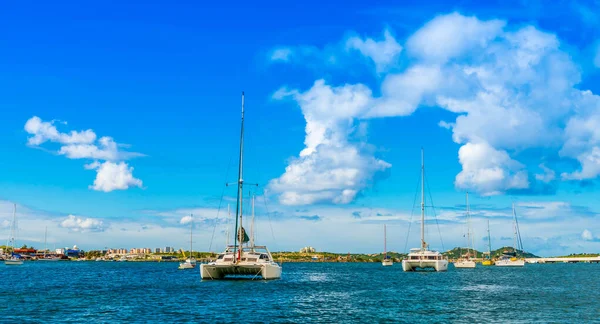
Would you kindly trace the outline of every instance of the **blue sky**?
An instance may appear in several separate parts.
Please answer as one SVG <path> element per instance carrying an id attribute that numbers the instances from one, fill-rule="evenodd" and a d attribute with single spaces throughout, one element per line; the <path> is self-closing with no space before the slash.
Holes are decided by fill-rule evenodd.
<path id="1" fill-rule="evenodd" d="M 429 227 L 431 246 L 440 249 L 464 244 L 464 193 L 469 190 L 475 230 L 482 250 L 485 221 L 490 218 L 493 246 L 506 245 L 511 234 L 510 204 L 516 202 L 525 249 L 544 255 L 598 251 L 597 178 L 600 173 L 600 106 L 599 3 L 593 2 L 560 1 L 550 4 L 541 1 L 433 3 L 376 1 L 368 3 L 304 2 L 299 6 L 274 2 L 258 6 L 243 2 L 219 6 L 177 1 L 169 4 L 132 2 L 85 4 L 70 2 L 48 4 L 10 3 L 0 13 L 0 81 L 3 117 L 0 121 L 0 216 L 6 236 L 13 203 L 18 204 L 20 241 L 40 246 L 45 226 L 51 242 L 60 246 L 76 244 L 88 249 L 103 247 L 185 246 L 186 214 L 194 213 L 197 246 L 201 250 L 222 248 L 226 226 L 223 211 L 215 218 L 224 191 L 224 207 L 236 193 L 222 184 L 235 180 L 241 91 L 246 91 L 246 181 L 259 183 L 257 208 L 259 240 L 278 250 L 297 250 L 308 244 L 319 250 L 373 252 L 381 250 L 382 223 L 389 224 L 389 248 L 404 251 L 419 169 L 421 147 L 425 148 L 428 180 L 444 243 L 439 242 L 437 227 Z M 408 238 L 409 247 L 419 243 L 414 225 Z"/>

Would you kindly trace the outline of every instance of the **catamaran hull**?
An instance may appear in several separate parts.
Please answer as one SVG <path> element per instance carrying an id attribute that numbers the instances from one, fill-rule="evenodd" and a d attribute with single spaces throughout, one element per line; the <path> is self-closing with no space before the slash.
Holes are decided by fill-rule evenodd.
<path id="1" fill-rule="evenodd" d="M 228 276 L 252 276 L 251 280 L 260 276 L 263 280 L 280 279 L 282 270 L 280 266 L 276 264 L 248 264 L 226 265 L 201 264 L 200 269 L 201 275 L 201 279 L 205 279 L 209 280 L 214 279 L 223 279 Z"/>
<path id="2" fill-rule="evenodd" d="M 22 265 L 23 263 L 23 261 L 19 260 L 6 260 L 4 261 L 5 265 Z"/>
<path id="3" fill-rule="evenodd" d="M 448 265 L 448 260 L 403 260 L 402 265 L 403 271 L 407 272 L 416 271 L 423 271 L 432 269 L 439 272 L 447 271 Z"/>
<path id="4" fill-rule="evenodd" d="M 454 263 L 454 267 L 457 268 L 476 268 L 476 264 L 474 261 L 470 261 L 470 260 L 468 261 L 458 261 Z"/>
<path id="5" fill-rule="evenodd" d="M 495 262 L 495 266 L 504 267 L 522 267 L 525 265 L 525 261 L 523 260 L 498 260 Z"/>

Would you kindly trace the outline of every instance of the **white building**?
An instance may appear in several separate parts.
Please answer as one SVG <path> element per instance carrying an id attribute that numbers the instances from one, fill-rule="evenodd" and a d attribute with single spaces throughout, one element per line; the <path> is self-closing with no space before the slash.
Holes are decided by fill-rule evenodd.
<path id="1" fill-rule="evenodd" d="M 300 250 L 300 253 L 313 253 L 317 251 L 312 247 L 308 246 L 303 248 Z"/>

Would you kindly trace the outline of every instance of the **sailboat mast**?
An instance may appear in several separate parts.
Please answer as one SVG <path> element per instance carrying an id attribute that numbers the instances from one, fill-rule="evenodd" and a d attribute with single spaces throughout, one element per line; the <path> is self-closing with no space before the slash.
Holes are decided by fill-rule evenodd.
<path id="1" fill-rule="evenodd" d="M 514 232 L 513 239 L 513 249 L 515 253 L 515 257 L 516 256 L 517 250 L 516 251 L 517 241 L 517 234 L 516 221 L 515 206 L 513 201 L 512 205 L 513 219 L 513 228 Z"/>
<path id="2" fill-rule="evenodd" d="M 230 210 L 230 204 L 228 204 L 228 210 L 226 226 L 226 249 L 229 245 L 230 225 L 231 225 L 230 222 L 231 213 Z"/>
<path id="3" fill-rule="evenodd" d="M 190 229 L 190 259 L 192 259 L 193 250 L 192 245 L 193 244 L 192 239 L 193 220 L 193 214 L 191 214 Z"/>
<path id="4" fill-rule="evenodd" d="M 421 152 L 422 161 L 421 166 L 421 250 L 425 250 L 426 248 L 426 243 L 424 239 L 424 232 L 425 210 L 425 196 L 424 183 L 425 179 L 424 172 L 424 151 L 422 147 Z"/>
<path id="5" fill-rule="evenodd" d="M 252 248 L 254 248 L 255 240 L 254 228 L 255 220 L 255 196 L 256 195 L 252 194 L 252 210 L 251 229 L 251 235 L 250 240 L 251 240 L 250 244 Z"/>
<path id="6" fill-rule="evenodd" d="M 467 238 L 468 242 L 467 251 L 467 255 L 470 256 L 471 251 L 470 247 L 471 247 L 470 225 L 470 210 L 468 196 L 468 192 L 466 192 L 466 202 L 467 222 Z"/>
<path id="7" fill-rule="evenodd" d="M 47 225 L 45 228 L 44 246 L 44 257 L 46 256 L 47 246 Z"/>
<path id="8" fill-rule="evenodd" d="M 386 230 L 386 226 L 384 223 L 384 260 L 387 259 L 387 239 Z"/>
<path id="9" fill-rule="evenodd" d="M 488 240 L 488 249 L 490 260 L 491 258 L 491 237 L 490 232 L 489 217 L 487 220 L 487 224 Z"/>
<path id="10" fill-rule="evenodd" d="M 241 258 L 241 251 L 238 252 L 238 249 L 241 250 L 243 239 L 243 235 L 242 231 L 238 231 L 238 226 L 241 227 L 242 225 L 242 206 L 243 184 L 243 153 L 244 131 L 244 92 L 242 92 L 241 115 L 241 124 L 240 141 L 239 158 L 238 181 L 238 185 L 236 205 L 235 239 L 234 244 L 234 258 L 237 258 L 238 262 Z M 239 242 L 239 248 L 238 245 L 238 240 Z"/>
<path id="11" fill-rule="evenodd" d="M 14 254 L 15 241 L 16 229 L 17 225 L 16 216 L 16 204 L 14 204 L 13 213 L 13 222 L 11 232 L 11 243 L 13 252 Z"/>

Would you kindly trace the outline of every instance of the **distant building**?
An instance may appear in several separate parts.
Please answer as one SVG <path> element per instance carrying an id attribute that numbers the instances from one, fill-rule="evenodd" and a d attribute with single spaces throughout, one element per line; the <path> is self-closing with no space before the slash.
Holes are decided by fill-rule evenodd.
<path id="1" fill-rule="evenodd" d="M 303 248 L 300 250 L 300 253 L 313 253 L 317 251 L 312 247 L 308 246 Z"/>
<path id="2" fill-rule="evenodd" d="M 169 246 L 165 247 L 165 252 L 168 253 L 173 253 L 174 251 L 172 247 L 167 247 Z"/>
<path id="3" fill-rule="evenodd" d="M 65 253 L 65 249 L 59 248 L 60 249 L 56 249 L 55 252 L 56 254 L 60 255 L 64 255 Z"/>
<path id="4" fill-rule="evenodd" d="M 159 248 L 155 248 L 155 253 L 161 253 L 161 249 Z"/>

